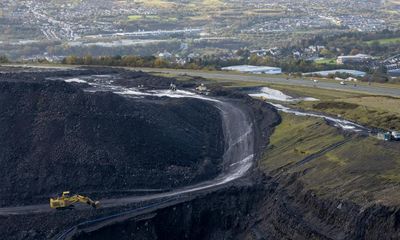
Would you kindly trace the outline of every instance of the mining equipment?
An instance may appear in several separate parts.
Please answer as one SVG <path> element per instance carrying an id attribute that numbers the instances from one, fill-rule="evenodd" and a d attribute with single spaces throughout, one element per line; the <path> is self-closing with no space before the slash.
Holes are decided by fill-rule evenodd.
<path id="1" fill-rule="evenodd" d="M 94 201 L 92 200 L 88 197 L 76 194 L 75 195 L 71 195 L 69 191 L 64 191 L 61 196 L 54 198 L 50 198 L 50 207 L 54 209 L 70 209 L 74 207 L 73 203 L 84 203 L 89 205 L 93 207 L 94 208 L 98 208 L 100 203 L 98 202 L 100 201 Z"/>
<path id="2" fill-rule="evenodd" d="M 170 90 L 173 91 L 177 91 L 177 86 L 175 84 L 171 83 L 170 86 Z"/>
<path id="3" fill-rule="evenodd" d="M 210 92 L 206 86 L 202 83 L 200 86 L 196 87 L 196 89 L 195 89 L 197 93 L 205 95 L 209 95 L 210 93 Z"/>

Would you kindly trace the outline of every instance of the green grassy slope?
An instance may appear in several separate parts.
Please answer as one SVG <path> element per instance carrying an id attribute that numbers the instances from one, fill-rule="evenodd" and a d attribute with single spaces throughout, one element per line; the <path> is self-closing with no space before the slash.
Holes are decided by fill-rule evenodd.
<path id="1" fill-rule="evenodd" d="M 301 173 L 300 181 L 309 189 L 322 196 L 327 196 L 335 198 L 349 199 L 362 204 L 367 204 L 379 202 L 389 205 L 400 204 L 400 142 L 385 142 L 369 137 L 364 137 L 352 135 L 345 136 L 338 130 L 325 124 L 323 120 L 307 117 L 301 117 L 283 114 L 283 123 L 277 127 L 272 137 L 270 145 L 264 156 L 260 166 L 266 173 L 274 175 L 296 173 Z M 328 147 L 335 143 L 342 141 L 346 138 L 350 138 L 348 142 L 304 164 L 297 164 L 302 160 L 311 155 Z"/>

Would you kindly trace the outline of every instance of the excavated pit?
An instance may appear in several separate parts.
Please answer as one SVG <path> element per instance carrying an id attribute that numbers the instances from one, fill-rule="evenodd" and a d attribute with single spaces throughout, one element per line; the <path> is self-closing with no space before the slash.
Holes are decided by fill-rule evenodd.
<path id="1" fill-rule="evenodd" d="M 272 107 L 254 100 L 244 95 L 220 89 L 213 89 L 213 95 L 223 99 L 224 103 L 216 103 L 202 98 L 134 97 L 109 93 L 106 88 L 101 92 L 92 93 L 91 86 L 83 82 L 67 83 L 58 80 L 73 79 L 84 79 L 92 83 L 110 77 L 126 89 L 144 84 L 150 90 L 166 89 L 172 81 L 180 88 L 185 87 L 193 88 L 199 82 L 177 82 L 173 79 L 151 76 L 143 73 L 112 69 L 47 70 L 18 69 L 7 69 L 0 73 L 0 123 L 3 127 L 0 131 L 1 165 L 1 199 L 0 233 L 8 239 L 45 239 L 52 238 L 74 224 L 149 204 L 153 201 L 132 203 L 128 206 L 119 206 L 92 211 L 83 209 L 72 211 L 48 211 L 47 203 L 49 196 L 64 190 L 69 190 L 92 196 L 119 198 L 124 195 L 125 190 L 129 196 L 136 189 L 150 188 L 155 191 L 163 191 L 200 183 L 197 194 L 185 193 L 185 199 L 225 189 L 225 180 L 239 176 L 247 176 L 247 166 L 230 176 L 230 172 L 246 162 L 240 160 L 254 160 L 265 146 L 274 126 L 279 122 L 279 117 Z M 229 128 L 239 127 L 239 131 L 229 137 L 230 143 L 226 144 L 223 127 L 229 122 Z M 235 146 L 244 138 L 252 136 L 248 143 L 231 149 L 228 145 Z M 220 166 L 224 157 L 237 156 L 238 162 L 225 159 L 227 166 Z M 236 120 L 245 116 L 251 122 L 245 126 Z M 23 208 L 12 206 L 29 205 L 30 212 L 25 214 Z M 208 182 L 216 186 L 208 190 Z M 258 181 L 252 178 L 249 183 Z M 38 212 L 33 214 L 36 205 Z M 225 170 L 229 174 L 224 177 Z M 184 197 L 181 193 L 177 198 Z M 227 186 L 237 184 L 233 182 Z"/>
<path id="2" fill-rule="evenodd" d="M 42 81 L 54 77 L 71 78 L 96 74 L 119 74 L 121 83 L 128 87 L 146 84 L 153 89 L 165 89 L 170 82 L 193 87 L 193 83 L 178 83 L 172 79 L 159 78 L 141 73 L 108 69 L 89 69 L 76 71 L 29 71 L 20 74 L 10 73 L 0 73 L 0 122 L 3 126 L 0 130 L 0 154 L 2 183 L 0 196 L 3 205 L 13 205 L 23 202 L 34 202 L 59 188 L 76 187 L 76 181 L 83 190 L 93 187 L 87 180 L 94 180 L 109 195 L 116 184 L 125 184 L 117 174 L 126 174 L 125 169 L 130 164 L 141 167 L 146 186 L 156 187 L 168 183 L 171 188 L 212 178 L 218 176 L 219 166 L 223 153 L 222 130 L 220 114 L 212 104 L 196 99 L 183 99 L 155 98 L 130 100 L 110 93 L 86 93 L 81 89 L 89 87 L 84 84 L 69 84 Z M 398 207 L 387 207 L 378 203 L 362 206 L 342 199 L 322 198 L 305 187 L 299 179 L 302 173 L 268 176 L 258 170 L 256 165 L 243 178 L 216 189 L 187 196 L 182 201 L 145 214 L 100 226 L 95 230 L 83 227 L 73 235 L 73 239 L 192 239 L 196 240 L 211 239 L 301 239 L 400 239 L 400 211 Z M 23 215 L 0 214 L 0 235 L 5 239 L 52 239 L 76 224 L 147 206 L 149 202 L 139 202 L 128 206 L 91 210 L 43 212 Z M 245 110 L 253 121 L 255 160 L 264 151 L 274 127 L 281 119 L 271 106 L 231 91 L 213 89 L 213 93 Z M 159 156 L 167 160 L 163 165 L 155 158 L 144 162 L 136 154 L 135 163 L 128 160 L 130 146 L 143 147 L 150 150 L 142 152 L 143 156 L 148 156 L 156 150 L 161 151 Z M 56 173 L 69 177 L 81 174 L 92 179 L 79 178 L 69 181 L 61 181 L 53 176 L 51 169 L 60 167 L 65 170 Z M 111 179 L 88 176 L 92 173 L 84 172 L 94 166 L 107 176 L 114 175 Z M 109 166 L 115 163 L 113 151 L 120 152 L 118 159 L 124 160 L 124 167 L 109 170 Z M 182 162 L 167 158 L 166 153 L 178 154 L 172 150 L 181 150 L 176 159 L 186 159 Z M 154 173 L 160 170 L 179 181 L 172 181 Z M 85 151 L 86 147 L 99 154 L 94 157 Z M 159 120 L 158 115 L 168 116 L 166 122 Z M 131 130 L 141 134 L 130 135 L 126 130 Z M 53 162 L 44 156 L 49 155 L 58 161 Z M 187 169 L 190 177 L 182 173 L 181 169 Z M 160 134 L 156 140 L 147 135 Z M 68 141 L 72 144 L 69 148 L 62 148 Z M 212 134 L 201 135 L 199 129 Z M 163 132 L 156 132 L 157 127 L 163 128 Z M 164 147 L 157 146 L 153 142 L 162 143 Z M 73 155 L 62 154 L 69 150 Z M 213 119 L 213 124 L 203 119 Z M 25 194 L 28 190 L 35 195 Z M 115 136 L 125 136 L 122 140 Z M 138 135 L 142 141 L 136 142 Z M 20 181 L 17 173 L 23 176 Z M 176 134 L 177 140 L 171 141 Z M 196 131 L 195 139 L 191 138 Z"/>
<path id="3" fill-rule="evenodd" d="M 157 189 L 161 191 L 196 183 L 215 177 L 220 171 L 220 164 L 224 149 L 222 122 L 219 110 L 205 101 L 194 99 L 175 99 L 171 98 L 153 99 L 132 99 L 107 92 L 89 93 L 83 91 L 81 86 L 69 84 L 61 81 L 50 81 L 44 79 L 58 74 L 51 71 L 47 73 L 35 73 L 35 78 L 26 77 L 26 73 L 18 74 L 7 73 L 0 76 L 0 131 L 0 207 L 47 202 L 49 197 L 65 190 L 102 197 L 113 196 L 127 192 L 131 194 L 136 189 Z M 145 76 L 135 72 L 135 78 L 141 78 L 140 84 L 144 82 Z M 149 78 L 152 85 L 157 83 L 153 78 Z M 166 82 L 159 79 L 160 87 Z M 78 74 L 89 74 L 86 70 Z"/>

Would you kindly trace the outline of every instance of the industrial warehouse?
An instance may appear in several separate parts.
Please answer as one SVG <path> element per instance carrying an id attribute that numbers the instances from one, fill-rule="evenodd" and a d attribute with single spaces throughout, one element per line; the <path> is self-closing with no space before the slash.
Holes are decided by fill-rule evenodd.
<path id="1" fill-rule="evenodd" d="M 231 66 L 222 68 L 222 70 L 227 71 L 236 71 L 244 73 L 263 74 L 280 74 L 282 73 L 282 69 L 277 67 L 261 66 L 243 65 L 240 65 L 236 66 Z"/>

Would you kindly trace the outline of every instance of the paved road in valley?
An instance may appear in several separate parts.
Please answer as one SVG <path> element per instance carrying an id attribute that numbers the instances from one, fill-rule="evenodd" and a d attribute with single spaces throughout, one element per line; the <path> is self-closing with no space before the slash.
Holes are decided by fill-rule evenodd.
<path id="1" fill-rule="evenodd" d="M 314 87 L 315 83 L 309 79 L 289 79 L 281 77 L 263 75 L 239 74 L 221 71 L 204 71 L 192 70 L 170 69 L 146 68 L 130 68 L 126 67 L 125 69 L 136 70 L 140 70 L 144 72 L 155 72 L 173 74 L 178 74 L 204 78 L 230 82 L 235 81 L 250 82 L 271 83 L 307 87 Z M 384 86 L 384 84 L 373 84 L 369 86 L 365 84 L 358 84 L 356 88 L 352 84 L 344 85 L 340 85 L 339 82 L 331 81 L 321 81 L 316 84 L 318 88 L 342 91 L 354 91 L 376 95 L 383 95 L 387 96 L 400 97 L 400 86 L 396 87 Z M 17 67 L 40 68 L 62 69 L 75 68 L 80 66 L 56 66 L 34 65 L 7 64 L 3 66 Z"/>
<path id="2" fill-rule="evenodd" d="M 227 81 L 238 81 L 251 82 L 270 83 L 292 85 L 297 86 L 310 87 L 314 87 L 314 82 L 309 79 L 289 79 L 277 77 L 271 77 L 263 75 L 249 75 L 235 74 L 227 72 L 210 72 L 190 70 L 161 69 L 142 68 L 133 68 L 136 70 L 140 70 L 146 72 L 156 72 L 172 74 L 185 74 L 190 76 Z M 315 85 L 319 88 L 336 90 L 343 91 L 357 91 L 377 95 L 384 95 L 389 96 L 400 97 L 400 85 L 398 88 L 394 87 L 386 87 L 381 84 L 377 85 L 373 84 L 370 86 L 364 84 L 362 85 L 358 84 L 356 88 L 352 84 L 344 85 L 340 85 L 339 82 L 320 81 Z"/>

